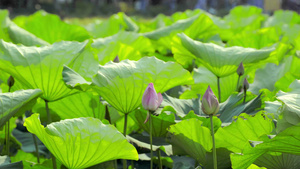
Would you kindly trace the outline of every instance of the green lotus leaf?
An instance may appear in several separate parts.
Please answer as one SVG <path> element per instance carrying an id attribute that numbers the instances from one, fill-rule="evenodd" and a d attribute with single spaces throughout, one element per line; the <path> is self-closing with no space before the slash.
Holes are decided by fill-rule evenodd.
<path id="1" fill-rule="evenodd" d="M 271 46 L 279 41 L 280 34 L 275 30 L 277 29 L 270 27 L 272 28 L 264 28 L 257 30 L 249 32 L 250 31 L 244 32 L 239 33 L 241 34 L 236 34 L 232 39 L 227 42 L 228 46 L 239 46 L 251 48 L 260 49 L 269 46 Z"/>
<path id="2" fill-rule="evenodd" d="M 144 56 L 154 53 L 154 48 L 149 39 L 144 37 L 139 34 L 133 32 L 129 32 L 121 31 L 112 36 L 104 38 L 95 39 L 93 43 L 92 42 L 92 46 L 95 50 L 98 56 L 98 60 L 101 65 L 103 65 L 112 60 L 118 55 L 119 61 L 127 59 L 132 60 L 138 60 Z"/>
<path id="3" fill-rule="evenodd" d="M 131 112 L 141 105 L 142 96 L 148 84 L 152 82 L 155 86 L 156 92 L 163 92 L 173 87 L 180 85 L 193 83 L 193 80 L 189 72 L 176 63 L 172 62 L 164 62 L 153 57 L 144 57 L 138 61 L 131 61 L 127 60 L 117 63 L 110 62 L 103 66 L 99 66 L 98 73 L 93 77 L 91 87 L 97 92 L 111 105 L 121 112 L 126 114 Z M 65 72 L 70 72 L 69 68 L 65 68 L 66 71 L 63 71 L 63 76 L 66 83 L 69 86 L 82 89 L 87 87 L 90 82 L 85 81 L 83 77 L 79 78 L 77 74 L 70 74 Z M 77 82 L 74 78 L 79 79 Z"/>
<path id="4" fill-rule="evenodd" d="M 262 22 L 266 19 L 266 15 L 262 14 L 263 10 L 260 8 L 253 6 L 238 6 L 234 8 L 233 8 L 228 15 L 224 16 L 224 18 L 222 19 L 215 16 L 211 16 L 212 20 L 221 28 L 219 32 L 220 36 L 221 36 L 222 40 L 227 41 L 233 38 L 235 34 L 245 31 L 250 31 L 259 29 L 262 25 Z"/>
<path id="5" fill-rule="evenodd" d="M 102 21 L 97 20 L 96 22 L 89 25 L 86 28 L 91 34 L 94 38 L 102 38 L 114 35 L 119 32 L 122 31 L 128 31 L 137 32 L 139 29 L 138 25 L 129 17 L 124 13 L 122 12 L 120 12 L 117 14 L 112 15 L 109 19 L 105 20 L 100 20 Z"/>
<path id="6" fill-rule="evenodd" d="M 107 161 L 117 159 L 121 159 L 138 160 L 138 155 L 136 150 L 114 126 L 108 125 L 104 125 L 100 120 L 92 118 L 80 118 L 64 120 L 59 122 L 52 123 L 45 128 L 41 125 L 37 114 L 33 114 L 32 116 L 26 119 L 24 124 L 30 132 L 36 134 L 37 136 L 60 162 L 69 168 L 84 168 Z"/>
<path id="7" fill-rule="evenodd" d="M 295 155 L 291 154 L 283 153 L 266 153 L 264 154 L 255 160 L 254 164 L 256 164 L 256 165 L 268 168 L 277 169 L 287 168 L 292 169 L 296 169 L 300 168 L 300 156 Z"/>
<path id="8" fill-rule="evenodd" d="M 242 61 L 245 67 L 252 65 L 261 61 L 268 58 L 271 52 L 276 48 L 270 47 L 258 50 L 257 49 L 238 47 L 237 46 L 225 48 L 211 43 L 201 43 L 203 42 L 193 40 L 184 34 L 182 33 L 177 35 L 180 38 L 175 38 L 172 45 L 172 50 L 174 54 L 174 58 L 178 61 L 179 58 L 179 64 L 182 59 L 181 57 L 188 58 L 191 60 L 195 59 L 197 64 L 197 62 L 202 64 L 218 77 L 224 77 L 229 75 L 235 73 L 238 66 Z M 185 50 L 178 50 L 183 48 Z"/>
<path id="9" fill-rule="evenodd" d="M 29 16 L 20 16 L 16 17 L 13 21 L 19 26 L 24 29 L 41 39 L 52 44 L 54 43 L 62 40 L 67 41 L 79 41 L 81 42 L 85 40 L 90 38 L 90 36 L 88 32 L 82 27 L 75 25 L 71 25 L 64 22 L 60 20 L 59 16 L 52 14 L 50 14 L 44 11 L 39 11 Z"/>
<path id="10" fill-rule="evenodd" d="M 173 153 L 179 155 L 188 155 L 195 159 L 196 161 L 202 165 L 204 165 L 207 163 L 205 159 L 206 159 L 206 152 L 210 152 L 212 149 L 212 140 L 210 132 L 211 131 L 207 128 L 202 126 L 203 122 L 195 118 L 191 118 L 191 119 L 184 120 L 174 125 L 170 126 L 169 133 L 170 131 L 169 140 L 169 141 L 172 145 L 173 149 Z"/>
<path id="11" fill-rule="evenodd" d="M 191 111 L 195 112 L 195 114 L 200 115 L 204 115 L 201 110 L 200 108 L 201 106 L 200 97 L 196 99 L 179 99 L 169 96 L 165 93 L 163 93 L 163 101 L 161 105 L 161 107 L 164 107 L 163 111 L 172 111 L 173 113 L 177 113 L 175 114 L 180 117 L 184 117 Z M 158 109 L 157 111 L 159 111 Z"/>
<path id="12" fill-rule="evenodd" d="M 74 64 L 76 58 L 79 58 L 80 54 L 84 49 L 87 43 L 87 42 L 82 43 L 76 42 L 59 42 L 54 44 L 50 46 L 38 47 L 28 47 L 16 45 L 2 41 L 0 41 L 0 69 L 10 74 L 21 83 L 25 89 L 41 89 L 43 92 L 42 99 L 49 101 L 53 101 L 58 100 L 62 98 L 71 94 L 77 92 L 66 87 L 62 79 L 61 74 L 64 64 L 69 65 Z M 81 62 L 83 65 L 85 64 Z"/>
<path id="13" fill-rule="evenodd" d="M 238 94 L 234 94 L 229 97 L 226 101 L 220 104 L 220 112 L 219 110 L 220 115 L 219 117 L 222 122 L 225 123 L 230 123 L 235 118 L 233 117 L 240 115 L 241 113 L 252 114 L 250 115 L 256 114 L 261 107 L 261 94 L 253 98 L 253 96 L 247 94 L 247 98 L 249 99 L 246 99 L 245 103 L 242 103 L 242 102 L 244 95 L 245 94 L 240 93 Z"/>
<path id="14" fill-rule="evenodd" d="M 14 23 L 9 19 L 9 14 L 7 10 L 0 10 L 0 39 L 2 39 L 7 42 L 20 43 L 27 46 L 33 46 L 37 45 L 41 46 L 45 45 L 49 45 L 47 42 L 39 38 L 27 31 L 21 28 Z"/>
<path id="15" fill-rule="evenodd" d="M 269 90 L 270 91 L 277 91 L 275 86 L 276 82 L 286 74 L 291 68 L 292 63 L 293 61 L 293 57 L 291 56 L 292 57 L 285 58 L 281 61 L 279 65 L 277 65 L 273 63 L 267 63 L 264 68 L 263 68 L 256 70 L 255 75 L 254 81 L 250 86 L 249 91 L 250 91 L 255 94 L 258 94 L 260 90 L 264 88 Z"/>
<path id="16" fill-rule="evenodd" d="M 49 107 L 62 119 L 69 119 L 83 117 L 93 117 L 99 119 L 104 119 L 105 113 L 105 107 L 100 101 L 100 100 L 99 96 L 94 94 L 90 92 L 80 92 L 80 93 L 69 96 L 55 102 L 51 102 L 49 103 Z"/>
<path id="17" fill-rule="evenodd" d="M 203 96 L 209 84 L 213 91 L 216 96 L 218 96 L 218 92 L 217 79 L 216 75 L 213 73 L 207 68 L 203 66 L 198 67 L 200 68 L 194 69 L 193 73 L 193 77 L 195 81 L 194 87 L 193 85 L 192 87 L 192 91 L 194 91 Z M 231 74 L 231 75 L 224 77 L 220 78 L 221 99 L 221 103 L 222 102 L 226 101 L 231 94 L 236 91 L 236 87 L 238 79 L 238 75 L 236 74 Z M 241 77 L 240 81 L 240 85 L 241 85 L 242 79 L 245 77 Z"/>
<path id="18" fill-rule="evenodd" d="M 233 152 L 240 153 L 246 148 L 250 146 L 249 141 L 261 141 L 260 137 L 267 134 L 270 134 L 274 128 L 274 124 L 273 124 L 272 120 L 267 117 L 262 113 L 258 113 L 253 117 L 244 113 L 237 117 L 236 121 L 232 122 L 230 125 L 223 128 L 219 128 L 215 135 L 216 141 L 216 147 L 218 148 L 223 147 Z"/>
<path id="19" fill-rule="evenodd" d="M 278 125 L 276 129 L 277 133 L 278 132 L 284 131 L 287 128 L 298 124 L 299 122 L 300 124 L 300 109 L 299 105 L 300 101 L 300 93 L 290 92 L 284 93 L 286 92 L 279 91 L 276 95 L 277 99 L 284 103 L 282 108 L 279 109 L 280 113 L 281 112 L 278 118 Z"/>
<path id="20" fill-rule="evenodd" d="M 274 12 L 273 16 L 270 16 L 266 21 L 264 25 L 265 27 L 269 27 L 276 26 L 281 27 L 285 24 L 292 25 L 296 24 L 300 24 L 300 17 L 297 13 L 293 11 L 283 10 L 278 10 Z"/>
<path id="21" fill-rule="evenodd" d="M 283 156 L 279 153 L 286 153 L 295 155 L 299 156 L 295 158 L 299 158 L 300 152 L 300 135 L 299 133 L 300 127 L 299 123 L 298 125 L 290 127 L 286 129 L 273 138 L 272 139 L 266 138 L 262 142 L 258 144 L 257 143 L 255 147 L 248 147 L 248 148 L 244 150 L 242 154 L 233 154 L 231 155 L 232 167 L 235 169 L 242 168 L 246 168 L 249 166 L 259 158 L 264 155 L 269 154 L 273 155 L 273 159 L 276 159 L 278 156 L 282 158 Z M 288 158 L 282 159 L 287 166 L 291 161 L 289 160 L 294 160 L 295 157 L 290 157 Z M 298 161 L 294 163 L 290 165 L 294 167 L 298 165 Z"/>
<path id="22" fill-rule="evenodd" d="M 264 167 L 260 167 L 254 164 L 252 164 L 246 169 L 268 169 Z"/>
<path id="23" fill-rule="evenodd" d="M 152 135 L 155 137 L 162 137 L 166 135 L 167 133 L 167 128 L 169 128 L 169 126 L 175 124 L 175 117 L 173 113 L 168 114 L 164 112 L 156 116 L 152 115 L 152 120 L 153 118 L 152 125 Z M 134 110 L 135 120 L 139 126 L 147 132 L 149 133 L 150 131 L 150 127 L 149 129 L 150 122 L 148 121 L 145 125 L 144 121 L 146 120 L 148 111 L 144 110 L 136 110 L 135 112 Z"/>
<path id="24" fill-rule="evenodd" d="M 151 32 L 141 34 L 152 40 L 152 42 L 156 49 L 162 53 L 166 54 L 167 53 L 171 50 L 170 41 L 171 43 L 173 37 L 178 33 L 183 32 L 189 36 L 194 39 L 201 39 L 205 40 L 214 35 L 218 31 L 217 27 L 209 17 L 203 12 L 199 12 L 193 16 L 184 19 L 178 20 L 174 23 L 172 25 L 160 28 L 155 30 Z M 200 28 L 199 25 L 203 25 Z"/>
<path id="25" fill-rule="evenodd" d="M 42 91 L 38 89 L 34 89 L 36 90 L 22 90 L 10 93 L 0 93 L 0 105 L 1 109 L 0 118 L 0 128 L 4 126 L 7 121 L 17 113 L 20 112 L 24 112 L 28 109 L 33 106 L 36 100 L 42 93 Z"/>

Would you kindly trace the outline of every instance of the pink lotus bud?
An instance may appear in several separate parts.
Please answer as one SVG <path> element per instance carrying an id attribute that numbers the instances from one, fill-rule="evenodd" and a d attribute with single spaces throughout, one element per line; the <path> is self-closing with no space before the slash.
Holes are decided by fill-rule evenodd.
<path id="1" fill-rule="evenodd" d="M 163 100 L 161 93 L 156 93 L 153 83 L 149 83 L 149 84 L 144 93 L 142 99 L 142 105 L 145 110 L 156 111 L 158 107 L 159 107 Z"/>
<path id="2" fill-rule="evenodd" d="M 244 74 L 244 67 L 242 62 L 241 62 L 237 69 L 237 73 L 240 77 L 241 76 Z"/>
<path id="3" fill-rule="evenodd" d="M 218 113 L 219 109 L 219 103 L 217 98 L 214 94 L 209 85 L 208 87 L 204 95 L 203 95 L 201 108 L 204 113 L 208 115 L 216 115 L 214 114 Z"/>
<path id="4" fill-rule="evenodd" d="M 245 78 L 243 84 L 243 88 L 246 92 L 247 89 L 249 89 L 249 83 L 247 79 L 248 78 Z"/>

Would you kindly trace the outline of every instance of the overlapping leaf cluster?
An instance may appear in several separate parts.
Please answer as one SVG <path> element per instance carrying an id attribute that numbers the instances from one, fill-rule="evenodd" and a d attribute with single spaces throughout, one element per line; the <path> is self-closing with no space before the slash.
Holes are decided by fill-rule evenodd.
<path id="1" fill-rule="evenodd" d="M 140 21 L 127 16 L 123 13 L 115 14 L 106 20 L 96 21 L 88 25 L 76 25 L 60 20 L 58 16 L 39 11 L 29 16 L 20 16 L 11 20 L 6 10 L 0 10 L 0 90 L 0 128 L 7 122 L 15 123 L 13 116 L 23 117 L 25 110 L 35 113 L 25 120 L 24 126 L 42 141 L 39 145 L 43 163 L 37 165 L 33 153 L 35 149 L 32 141 L 25 135 L 29 132 L 20 133 L 19 129 L 14 129 L 11 144 L 17 145 L 22 149 L 15 149 L 9 162 L 6 156 L 1 156 L 1 165 L 8 168 L 14 166 L 21 168 L 53 168 L 48 159 L 49 151 L 58 159 L 58 164 L 70 168 L 85 168 L 90 167 L 117 168 L 108 161 L 118 159 L 149 160 L 149 145 L 148 140 L 149 123 L 144 123 L 147 113 L 140 105 L 143 93 L 149 83 L 153 83 L 157 92 L 163 93 L 164 100 L 153 119 L 154 151 L 162 151 L 162 164 L 170 168 L 193 168 L 198 165 L 207 168 L 212 168 L 212 142 L 210 132 L 210 121 L 201 111 L 200 99 L 209 84 L 216 95 L 221 94 L 220 112 L 214 119 L 214 128 L 216 139 L 218 168 L 285 168 L 296 169 L 300 168 L 300 106 L 300 67 L 300 17 L 297 13 L 289 11 L 277 11 L 271 16 L 262 13 L 262 9 L 249 6 L 240 6 L 233 9 L 223 19 L 200 10 L 178 12 L 170 16 L 160 15 L 149 21 Z M 246 72 L 241 78 L 247 78 L 251 84 L 244 103 L 244 93 L 240 92 L 236 70 L 242 61 Z M 10 75 L 16 79 L 10 94 L 6 81 Z M 49 105 L 52 123 L 44 126 L 47 119 L 45 104 Z M 0 132 L 1 149 L 6 146 L 4 130 Z M 218 90 L 217 80 L 220 80 L 220 90 Z M 127 141 L 121 132 L 127 134 Z M 10 131 L 17 126 L 12 125 Z"/>

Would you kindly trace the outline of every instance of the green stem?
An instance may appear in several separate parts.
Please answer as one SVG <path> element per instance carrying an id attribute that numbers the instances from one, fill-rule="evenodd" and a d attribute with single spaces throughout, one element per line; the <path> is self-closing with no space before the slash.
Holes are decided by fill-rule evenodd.
<path id="1" fill-rule="evenodd" d="M 49 101 L 45 100 L 45 104 L 47 115 L 47 125 L 49 125 L 52 121 L 50 111 L 48 104 L 48 102 Z M 57 169 L 56 160 L 55 156 L 51 153 L 53 168 L 53 169 Z"/>
<path id="2" fill-rule="evenodd" d="M 6 148 L 7 154 L 9 157 L 9 153 L 10 149 L 9 147 L 10 137 L 10 119 L 8 119 L 8 121 L 6 125 L 5 136 L 6 134 Z M 8 92 L 12 91 L 11 90 L 11 86 L 9 86 Z"/>
<path id="3" fill-rule="evenodd" d="M 239 91 L 239 87 L 240 75 L 238 78 L 237 84 L 237 88 L 236 89 L 238 93 Z"/>
<path id="4" fill-rule="evenodd" d="M 153 156 L 152 141 L 152 114 L 149 112 L 148 112 L 150 116 L 149 117 L 149 124 L 150 122 L 149 126 L 150 134 L 149 132 L 150 136 L 150 148 L 151 156 L 150 169 L 153 169 Z"/>
<path id="5" fill-rule="evenodd" d="M 214 169 L 217 169 L 217 157 L 215 143 L 214 131 L 213 122 L 213 115 L 210 115 L 211 128 L 211 132 L 213 145 L 213 163 Z"/>
<path id="6" fill-rule="evenodd" d="M 6 148 L 7 154 L 9 157 L 9 152 L 10 148 L 9 147 L 10 135 L 9 131 L 10 133 L 9 128 L 10 130 L 10 119 L 9 119 L 6 126 Z"/>
<path id="7" fill-rule="evenodd" d="M 218 91 L 218 100 L 220 104 L 221 102 L 221 95 L 220 82 L 220 77 L 217 77 L 217 81 Z"/>
<path id="8" fill-rule="evenodd" d="M 162 169 L 162 165 L 161 156 L 161 150 L 159 149 L 158 148 L 157 153 L 158 157 L 159 169 Z"/>
<path id="9" fill-rule="evenodd" d="M 246 92 L 248 91 L 244 90 L 244 96 L 243 103 L 245 103 L 246 99 Z"/>
<path id="10" fill-rule="evenodd" d="M 128 113 L 125 113 L 124 124 L 123 134 L 126 138 L 127 131 L 127 127 Z M 123 169 L 127 169 L 127 160 L 125 159 L 123 159 Z"/>
<path id="11" fill-rule="evenodd" d="M 36 136 L 33 134 L 32 134 L 34 142 L 36 152 L 37 158 L 37 163 L 40 163 L 39 153 L 37 141 Z"/>

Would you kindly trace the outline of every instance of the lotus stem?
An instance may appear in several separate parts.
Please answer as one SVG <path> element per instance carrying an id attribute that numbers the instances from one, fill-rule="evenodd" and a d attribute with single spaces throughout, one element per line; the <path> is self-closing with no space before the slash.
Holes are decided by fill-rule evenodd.
<path id="1" fill-rule="evenodd" d="M 9 157 L 9 152 L 10 148 L 9 148 L 10 134 L 10 130 L 9 132 L 10 126 L 10 119 L 9 119 L 6 125 L 6 131 L 5 129 L 6 133 L 6 148 L 7 154 Z"/>
<path id="2" fill-rule="evenodd" d="M 244 96 L 243 103 L 245 103 L 246 99 L 246 92 L 248 91 L 244 90 Z"/>
<path id="3" fill-rule="evenodd" d="M 159 148 L 157 151 L 158 157 L 159 169 L 162 169 L 162 165 L 161 156 L 161 150 Z"/>
<path id="4" fill-rule="evenodd" d="M 49 125 L 52 121 L 50 111 L 48 104 L 48 102 L 49 101 L 45 100 L 45 104 L 47 115 L 47 125 Z M 53 165 L 53 169 L 57 169 L 56 160 L 55 156 L 51 153 L 52 163 Z"/>
<path id="5" fill-rule="evenodd" d="M 220 82 L 220 77 L 217 77 L 217 81 L 218 91 L 218 100 L 220 104 L 221 102 L 221 95 Z"/>
<path id="6" fill-rule="evenodd" d="M 9 147 L 10 137 L 10 119 L 9 119 L 6 125 L 5 133 L 6 137 L 6 148 L 7 154 L 9 157 L 9 153 L 10 149 Z M 11 91 L 11 87 L 13 86 L 9 84 L 9 88 L 8 91 L 10 94 Z"/>
<path id="7" fill-rule="evenodd" d="M 217 169 L 217 157 L 215 143 L 214 131 L 213 122 L 213 115 L 208 116 L 210 117 L 211 127 L 211 131 L 213 146 L 213 168 L 216 169 Z"/>
<path id="8" fill-rule="evenodd" d="M 128 113 L 125 113 L 124 123 L 124 127 L 123 132 L 124 137 L 126 137 L 127 131 L 127 125 L 128 117 Z M 123 159 L 123 169 L 127 169 L 127 160 L 125 159 Z"/>
<path id="9" fill-rule="evenodd" d="M 150 134 L 149 132 L 150 136 L 150 148 L 151 158 L 150 165 L 150 169 L 153 169 L 153 156 L 152 141 L 152 115 L 150 111 L 148 112 L 150 116 L 149 117 L 149 124 L 150 122 L 149 126 Z"/>
<path id="10" fill-rule="evenodd" d="M 37 141 L 36 136 L 33 134 L 32 134 L 35 147 L 37 158 L 37 163 L 40 163 L 39 153 Z"/>
<path id="11" fill-rule="evenodd" d="M 239 91 L 239 85 L 240 77 L 242 76 L 238 76 L 237 86 L 236 89 L 238 93 Z"/>

